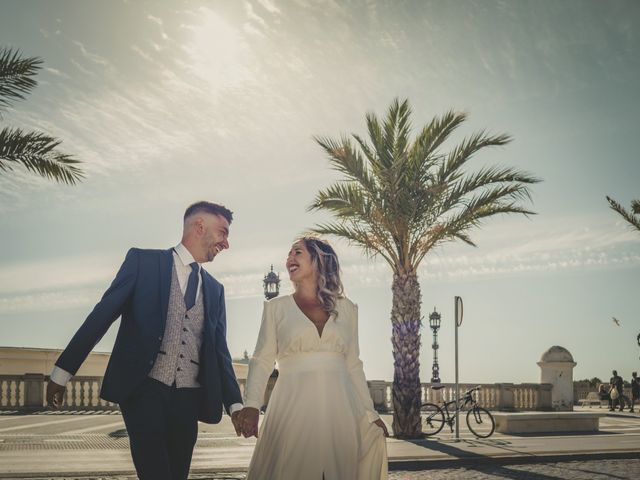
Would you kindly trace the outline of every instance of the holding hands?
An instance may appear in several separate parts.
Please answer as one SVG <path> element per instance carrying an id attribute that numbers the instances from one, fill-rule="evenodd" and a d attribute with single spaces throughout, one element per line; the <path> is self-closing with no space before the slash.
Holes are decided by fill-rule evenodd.
<path id="1" fill-rule="evenodd" d="M 51 380 L 49 380 L 47 384 L 46 395 L 47 405 L 54 408 L 54 409 L 59 410 L 63 403 L 64 399 L 65 387 L 60 385 L 56 383 Z"/>
<path id="2" fill-rule="evenodd" d="M 258 409 L 250 407 L 244 407 L 243 409 L 233 414 L 231 418 L 238 436 L 242 435 L 246 438 L 253 436 L 258 437 L 258 433 L 259 413 Z"/>

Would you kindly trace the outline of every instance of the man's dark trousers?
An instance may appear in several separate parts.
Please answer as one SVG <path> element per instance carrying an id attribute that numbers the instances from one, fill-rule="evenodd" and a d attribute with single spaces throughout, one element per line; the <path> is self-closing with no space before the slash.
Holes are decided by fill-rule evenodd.
<path id="1" fill-rule="evenodd" d="M 198 428 L 198 404 L 202 393 L 200 388 L 176 388 L 175 385 L 170 387 L 149 377 L 134 392 L 127 400 L 120 405 L 129 436 L 132 457 L 140 480 L 186 480 L 188 476 L 193 450 L 196 441 Z"/>

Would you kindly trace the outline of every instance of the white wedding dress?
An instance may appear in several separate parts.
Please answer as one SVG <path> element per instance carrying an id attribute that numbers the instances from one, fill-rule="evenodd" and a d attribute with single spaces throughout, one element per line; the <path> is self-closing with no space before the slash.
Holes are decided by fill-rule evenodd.
<path id="1" fill-rule="evenodd" d="M 379 418 L 373 407 L 359 355 L 357 306 L 345 298 L 337 300 L 337 315 L 331 315 L 320 336 L 315 326 L 298 307 L 291 294 L 265 302 L 261 327 L 255 351 L 250 363 L 245 393 L 247 407 L 260 408 L 263 404 L 265 389 L 277 359 L 279 375 L 260 428 L 259 435 L 246 480 L 386 480 L 388 468 L 385 437 L 381 428 L 371 422 Z"/>

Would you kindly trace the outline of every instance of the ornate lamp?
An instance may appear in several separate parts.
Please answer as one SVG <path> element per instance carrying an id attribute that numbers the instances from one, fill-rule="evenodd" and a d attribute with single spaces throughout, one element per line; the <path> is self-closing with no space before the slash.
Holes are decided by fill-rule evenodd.
<path id="1" fill-rule="evenodd" d="M 280 281 L 279 274 L 276 274 L 273 270 L 273 265 L 271 265 L 271 271 L 264 276 L 263 282 L 264 294 L 266 299 L 269 300 L 278 296 L 279 294 L 279 289 Z"/>
<path id="2" fill-rule="evenodd" d="M 433 341 L 432 348 L 434 352 L 434 356 L 432 370 L 432 374 L 431 383 L 441 383 L 439 376 L 438 352 L 439 346 L 437 340 L 437 333 L 441 325 L 441 316 L 434 307 L 434 311 L 430 314 L 429 319 L 429 325 L 433 332 Z"/>

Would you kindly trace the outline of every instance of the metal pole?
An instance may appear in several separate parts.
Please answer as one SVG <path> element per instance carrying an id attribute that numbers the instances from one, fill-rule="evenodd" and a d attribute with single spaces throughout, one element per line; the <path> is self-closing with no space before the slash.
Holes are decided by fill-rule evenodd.
<path id="1" fill-rule="evenodd" d="M 455 322 L 455 398 L 456 402 L 455 417 L 455 437 L 456 441 L 460 441 L 459 426 L 459 373 L 458 350 L 458 329 L 462 322 L 463 310 L 463 305 L 462 298 L 458 296 L 454 296 L 455 312 L 454 318 Z"/>

